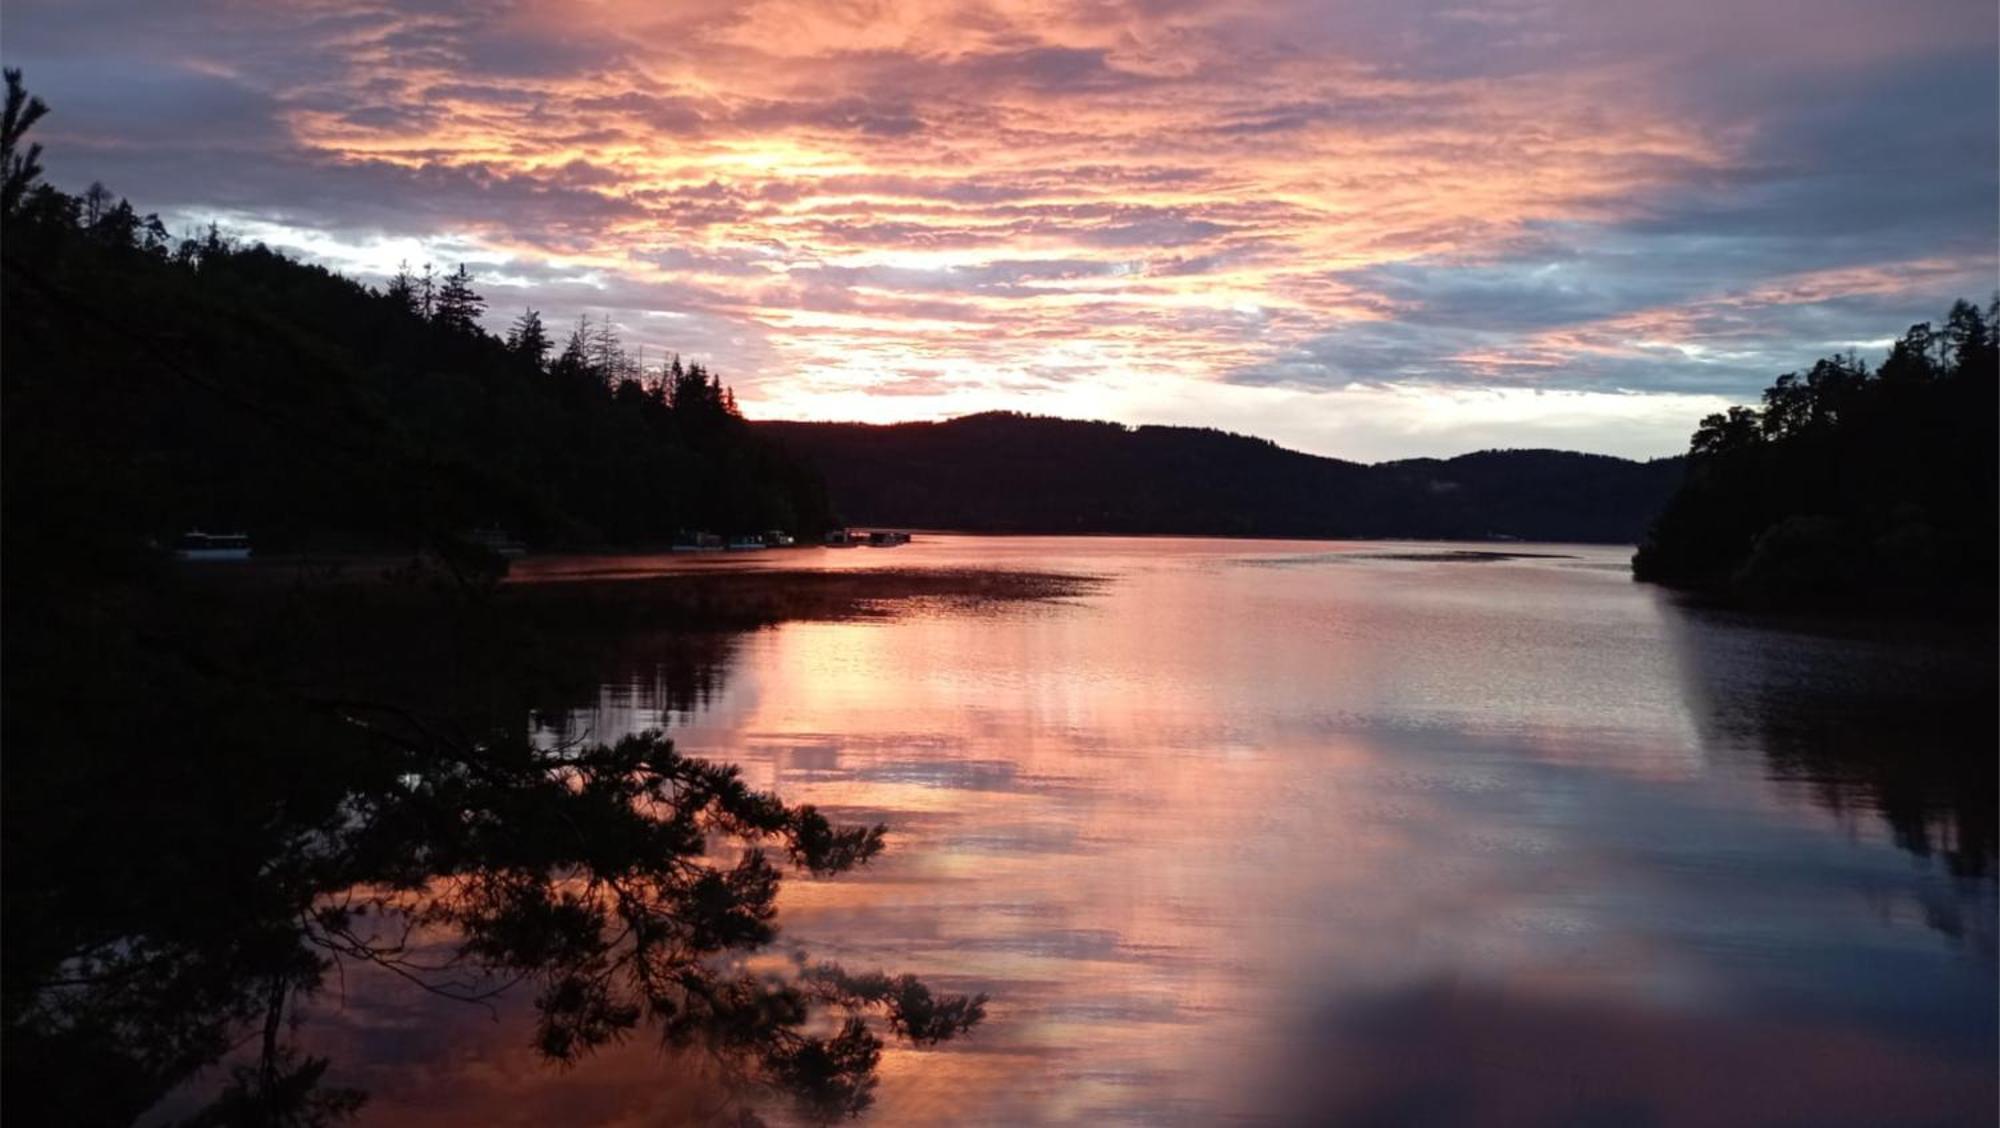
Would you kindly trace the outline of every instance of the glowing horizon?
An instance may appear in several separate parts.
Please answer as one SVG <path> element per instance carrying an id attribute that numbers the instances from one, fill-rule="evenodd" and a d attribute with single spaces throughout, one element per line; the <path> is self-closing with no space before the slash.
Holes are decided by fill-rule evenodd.
<path id="1" fill-rule="evenodd" d="M 1698 417 L 1825 353 L 1877 341 L 1995 285 L 1994 15 L 1989 5 L 1822 3 L 1807 21 L 1782 6 L 1502 3 L 1477 8 L 1388 4 L 1043 3 L 623 3 L 203 5 L 165 15 L 127 0 L 11 6 L 8 59 L 56 109 L 43 126 L 51 178 L 70 189 L 97 178 L 182 225 L 208 219 L 376 282 L 403 260 L 472 265 L 496 330 L 531 305 L 556 329 L 580 313 L 609 314 L 632 346 L 684 354 L 719 368 L 753 417 L 903 421 L 990 410 L 1224 427 L 1359 460 L 1540 444 L 1639 456 L 1677 453 Z"/>

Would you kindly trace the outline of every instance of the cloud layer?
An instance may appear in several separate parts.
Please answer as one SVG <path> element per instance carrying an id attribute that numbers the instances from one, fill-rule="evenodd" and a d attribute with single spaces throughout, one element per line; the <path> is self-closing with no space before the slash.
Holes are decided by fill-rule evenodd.
<path id="1" fill-rule="evenodd" d="M 1225 3 L 1220 0 L 717 2 L 144 3 L 140 0 L 18 0 L 9 7 L 7 57 L 57 109 L 45 123 L 52 175 L 75 184 L 95 178 L 188 222 L 210 217 L 369 276 L 407 257 L 472 262 L 502 322 L 528 303 L 557 318 L 606 310 L 634 341 L 708 358 L 740 384 L 753 415 L 897 419 L 993 408 L 1239 426 L 1324 452 L 1366 457 L 1548 441 L 1631 454 L 1674 450 L 1696 415 L 1826 351 L 1871 344 L 1996 283 L 1996 12 L 1983 0 L 1723 2 Z"/>

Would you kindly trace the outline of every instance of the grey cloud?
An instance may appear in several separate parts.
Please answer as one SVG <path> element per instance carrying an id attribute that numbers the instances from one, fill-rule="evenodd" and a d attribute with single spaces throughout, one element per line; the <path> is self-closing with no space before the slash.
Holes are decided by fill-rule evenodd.
<path id="1" fill-rule="evenodd" d="M 588 114 L 613 114 L 630 117 L 652 129 L 672 134 L 697 134 L 709 125 L 709 118 L 701 103 L 695 99 L 635 92 L 575 99 L 576 108 Z"/>
<path id="2" fill-rule="evenodd" d="M 1110 247 L 1169 247 L 1201 242 L 1229 233 L 1234 229 L 1227 225 L 1179 215 L 1162 215 L 1098 227 L 1071 231 L 1071 236 L 1086 244 Z"/>
<path id="3" fill-rule="evenodd" d="M 560 251 L 587 247 L 608 223 L 645 218 L 648 213 L 631 202 L 552 179 L 505 173 L 481 165 L 408 167 L 375 161 L 335 161 L 293 148 L 261 153 L 254 159 L 228 156 L 233 173 L 224 179 L 214 176 L 218 156 L 214 148 L 174 145 L 140 148 L 82 143 L 67 146 L 60 164 L 50 161 L 52 172 L 85 169 L 146 207 L 200 221 L 217 212 L 247 213 L 272 222 L 358 234 L 428 236 L 443 231 L 479 229 Z"/>
<path id="4" fill-rule="evenodd" d="M 37 132 L 48 143 L 51 161 L 63 160 L 65 146 L 78 142 L 110 147 L 224 147 L 252 155 L 261 148 L 286 142 L 288 135 L 279 121 L 280 102 L 264 92 L 239 81 L 167 65 L 141 64 L 108 68 L 82 60 L 64 59 L 42 64 L 33 73 L 30 86 L 55 108 Z"/>
<path id="5" fill-rule="evenodd" d="M 733 126 L 752 129 L 766 129 L 802 126 L 887 137 L 904 137 L 922 130 L 925 122 L 907 99 L 881 100 L 860 97 L 837 98 L 763 103 L 737 111 L 729 118 Z"/>
<path id="6" fill-rule="evenodd" d="M 505 105 L 533 105 L 544 96 L 535 90 L 480 82 L 441 82 L 427 87 L 421 92 L 425 98 L 463 100 L 481 103 Z"/>
<path id="7" fill-rule="evenodd" d="M 1703 393 L 1750 401 L 1779 373 L 1806 368 L 1814 359 L 1853 348 L 1857 327 L 1866 335 L 1892 336 L 1917 321 L 1939 317 L 1949 297 L 1849 296 L 1809 305 L 1764 305 L 1741 311 L 1725 305 L 1699 308 L 1689 316 L 1688 342 L 1705 347 L 1697 352 L 1606 336 L 1605 343 L 1620 346 L 1620 353 L 1564 356 L 1555 364 L 1534 363 L 1533 355 L 1477 367 L 1459 359 L 1462 355 L 1500 352 L 1524 342 L 1515 329 L 1498 319 L 1481 328 L 1458 319 L 1434 319 L 1418 311 L 1393 321 L 1360 321 L 1328 330 L 1272 360 L 1228 374 L 1232 382 L 1313 389 L 1402 382 L 1465 386 L 1511 385 L 1550 389 Z"/>
<path id="8" fill-rule="evenodd" d="M 1954 48 L 1940 55 L 1834 70 L 1805 83 L 1760 79 L 1686 98 L 1715 101 L 1704 112 L 1760 115 L 1740 167 L 1663 180 L 1650 198 L 1631 201 L 1632 217 L 1615 223 L 1534 225 L 1487 258 L 1412 261 L 1331 276 L 1395 312 L 1395 320 L 1334 326 L 1281 358 L 1231 375 L 1237 381 L 1314 387 L 1405 378 L 1470 384 L 1510 379 L 1550 387 L 1643 388 L 1752 396 L 1774 376 L 1864 338 L 1892 335 L 1915 321 L 1936 317 L 1956 295 L 1980 296 L 1993 286 L 2000 172 L 1991 53 Z M 1517 350 L 1537 330 L 1589 329 L 1594 322 L 1660 309 L 1679 311 L 1698 353 L 1662 349 L 1638 356 L 1580 356 L 1557 368 L 1469 366 L 1452 357 Z M 1912 276 L 1909 292 L 1843 294 L 1799 304 L 1740 304 L 1743 294 L 1813 272 L 1889 266 L 1927 260 L 1948 265 Z"/>
<path id="9" fill-rule="evenodd" d="M 422 106 L 404 106 L 383 104 L 354 108 L 338 115 L 346 124 L 367 129 L 403 130 L 414 131 L 434 125 L 439 119 L 439 114 L 430 108 Z"/>
<path id="10" fill-rule="evenodd" d="M 1107 53 L 1103 50 L 1060 47 L 1037 47 L 1010 52 L 976 55 L 960 63 L 958 69 L 979 81 L 1003 81 L 1030 84 L 1042 90 L 1075 91 L 1111 85 L 1129 85 L 1141 79 L 1109 64 Z"/>

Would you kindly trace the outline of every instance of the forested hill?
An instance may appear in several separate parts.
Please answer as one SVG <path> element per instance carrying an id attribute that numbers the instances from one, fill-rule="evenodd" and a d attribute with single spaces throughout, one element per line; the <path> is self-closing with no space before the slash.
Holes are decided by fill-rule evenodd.
<path id="1" fill-rule="evenodd" d="M 467 273 L 399 278 L 383 291 L 216 232 L 183 241 L 99 187 L 75 196 L 10 175 L 4 220 L 0 380 L 4 382 L 4 495 L 10 547 L 31 543 L 74 560 L 168 542 L 189 529 L 249 532 L 259 550 L 463 544 L 468 531 L 495 528 L 537 544 L 664 544 L 682 530 L 815 532 L 825 521 L 824 493 L 816 474 L 752 433 L 720 381 L 697 366 L 642 369 L 620 347 L 609 322 L 581 324 L 562 348 L 529 312 L 504 341 L 479 327 L 483 299 Z"/>
<path id="2" fill-rule="evenodd" d="M 1208 429 L 1120 425 L 989 412 L 943 422 L 879 425 L 759 421 L 753 427 L 822 470 L 837 517 L 849 522 L 988 532 L 1098 533 L 1541 540 L 1634 543 L 1680 481 L 1680 458 L 1642 462 L 1546 450 L 1488 451 L 1447 460 L 1421 459 L 1366 465 L 1287 450 L 1267 441 Z"/>
<path id="3" fill-rule="evenodd" d="M 1691 438 L 1688 475 L 1633 559 L 1637 578 L 1705 592 L 1751 607 L 1841 613 L 1964 613 L 1991 626 L 2000 558 L 2000 344 L 2000 296 L 1985 310 L 1964 299 L 1954 304 L 1939 327 L 1926 322 L 1909 327 L 1874 369 L 1854 353 L 1821 359 L 1805 372 L 1783 374 L 1765 391 L 1761 407 L 1737 407 L 1705 419 Z"/>

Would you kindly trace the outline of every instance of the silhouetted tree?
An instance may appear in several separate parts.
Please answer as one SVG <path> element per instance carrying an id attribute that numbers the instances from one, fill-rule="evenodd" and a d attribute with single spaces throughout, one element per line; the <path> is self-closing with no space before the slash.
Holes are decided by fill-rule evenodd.
<path id="1" fill-rule="evenodd" d="M 146 213 L 140 226 L 140 244 L 143 249 L 153 254 L 163 256 L 167 254 L 172 242 L 164 225 L 157 213 Z"/>
<path id="2" fill-rule="evenodd" d="M 1937 359 L 1937 337 L 1928 321 L 1912 326 L 1895 342 L 1876 375 L 1884 388 L 1892 391 L 1921 388 L 1938 377 L 1940 366 Z"/>
<path id="3" fill-rule="evenodd" d="M 28 130 L 48 112 L 48 107 L 40 98 L 27 95 L 19 68 L 5 68 L 4 75 L 6 89 L 4 113 L 0 113 L 0 215 L 12 215 L 42 172 L 39 160 L 43 150 L 39 143 L 31 144 L 24 153 L 19 147 Z"/>
<path id="4" fill-rule="evenodd" d="M 102 187 L 84 199 L 36 182 L 6 221 L 7 295 L 9 418 L 40 439 L 15 445 L 26 457 L 69 448 L 77 457 L 22 473 L 17 479 L 107 480 L 129 466 L 151 469 L 124 497 L 144 501 L 143 512 L 121 511 L 108 496 L 95 511 L 124 537 L 170 541 L 188 528 L 222 522 L 251 529 L 271 550 L 311 543 L 430 545 L 460 529 L 501 525 L 531 540 L 660 542 L 686 527 L 748 531 L 825 522 L 824 488 L 816 477 L 722 414 L 678 420 L 646 386 L 610 320 L 585 322 L 555 366 L 562 379 L 539 380 L 536 333 L 511 347 L 483 331 L 467 268 L 444 279 L 403 266 L 379 294 L 255 244 L 242 247 L 214 225 L 174 246 L 156 221 Z M 126 384 L 164 364 L 177 365 L 174 380 Z M 281 421 L 299 433 L 279 441 L 270 432 Z"/>
<path id="5" fill-rule="evenodd" d="M 590 368 L 594 377 L 608 386 L 615 386 L 626 374 L 628 360 L 616 327 L 607 312 L 601 315 L 589 335 L 589 356 Z"/>
<path id="6" fill-rule="evenodd" d="M 446 277 L 436 294 L 431 313 L 433 322 L 448 330 L 463 333 L 478 331 L 478 320 L 485 310 L 485 300 L 471 288 L 472 277 L 464 264 L 460 263 L 455 271 Z"/>
<path id="7" fill-rule="evenodd" d="M 1987 607 L 1994 601 L 2000 491 L 1993 464 L 2000 455 L 2000 379 L 1989 321 L 1976 305 L 1962 300 L 1954 305 L 1941 332 L 1925 322 L 1909 327 L 1874 373 L 1854 354 L 1818 360 L 1807 372 L 1782 374 L 1764 393 L 1762 412 L 1740 407 L 1705 419 L 1691 441 L 1687 480 L 1665 508 L 1633 559 L 1638 578 L 1723 593 L 1752 604 L 1847 610 Z"/>
<path id="8" fill-rule="evenodd" d="M 163 250 L 167 242 L 166 232 L 157 215 L 140 216 L 127 199 L 120 198 L 116 204 L 105 206 L 102 200 L 110 195 L 106 192 L 94 204 L 90 196 L 85 197 L 85 215 L 96 210 L 96 219 L 86 220 L 89 233 L 107 247 L 122 249 Z"/>
<path id="9" fill-rule="evenodd" d="M 685 420 L 695 421 L 711 419 L 724 414 L 720 385 L 718 380 L 699 363 L 692 363 L 683 367 L 677 356 L 668 370 L 671 383 L 670 403 L 675 413 Z"/>
<path id="10" fill-rule="evenodd" d="M 979 1021 L 979 999 L 933 996 L 915 980 L 802 965 L 780 976 L 749 960 L 770 941 L 781 870 L 831 874 L 862 864 L 881 847 L 880 827 L 837 827 L 817 812 L 747 788 L 734 769 L 682 757 L 656 734 L 608 747 L 538 748 L 523 738 L 520 715 L 477 725 L 440 724 L 356 690 L 399 652 L 467 631 L 434 668 L 486 672 L 546 641 L 495 611 L 497 572 L 454 545 L 457 530 L 503 521 L 539 541 L 664 541 L 676 528 L 765 529 L 784 512 L 809 523 L 825 513 L 818 479 L 739 425 L 684 430 L 653 399 L 542 376 L 532 359 L 481 329 L 463 268 L 442 287 L 401 270 L 384 294 L 209 225 L 172 255 L 132 253 L 165 234 L 104 190 L 85 200 L 33 182 L 26 154 L 8 150 L 6 167 L 21 178 L 0 246 L 0 509 L 6 515 L 0 728 L 9 763 L 0 797 L 7 942 L 0 949 L 1 1098 L 8 1123 L 130 1123 L 193 1074 L 247 1053 L 198 1123 L 312 1124 L 353 1110 L 357 1095 L 323 1088 L 326 1063 L 289 1045 L 288 1018 L 340 960 L 365 960 L 443 994 L 465 973 L 534 984 L 539 1048 L 564 1062 L 643 1026 L 826 1119 L 867 1105 L 882 1035 L 929 1043 Z M 166 567 L 162 545 L 190 526 L 248 528 L 260 549 L 431 545 L 431 564 L 380 584 L 283 587 L 276 603 L 248 609 Z M 353 648 L 306 652 L 314 627 L 343 639 L 374 611 L 396 627 Z M 447 949 L 444 971 L 399 942 L 407 926 Z M 588 372 L 589 326 L 581 324 L 557 363 Z M 10 146 L 39 112 L 20 94 L 8 116 Z"/>
<path id="11" fill-rule="evenodd" d="M 371 963 L 444 998 L 477 999 L 518 981 L 534 994 L 534 1045 L 553 1062 L 568 1063 L 646 1026 L 667 1046 L 718 1063 L 734 1084 L 790 1097 L 814 1121 L 851 1116 L 869 1105 L 882 1038 L 867 1016 L 917 1046 L 952 1038 L 982 1021 L 984 997 L 934 995 L 920 980 L 800 962 L 786 975 L 750 962 L 771 940 L 784 871 L 824 875 L 854 870 L 883 849 L 883 827 L 836 825 L 815 810 L 748 787 L 736 768 L 683 756 L 655 732 L 604 745 L 539 748 L 496 722 L 470 740 L 399 703 L 359 697 L 346 672 L 322 687 L 307 677 L 314 669 L 365 670 L 389 660 L 360 640 L 391 624 L 402 645 L 434 645 L 452 668 L 508 669 L 501 640 L 527 654 L 558 640 L 540 633 L 518 636 L 489 601 L 441 603 L 398 584 L 352 600 L 335 588 L 298 591 L 274 608 L 241 591 L 219 603 L 166 577 L 121 586 L 120 620 L 84 600 L 105 578 L 35 549 L 10 545 L 5 660 L 50 676 L 6 680 L 0 720 L 10 747 L 69 753 L 10 766 L 5 802 L 9 915 L 1 994 L 7 1119 L 31 1123 L 128 1123 L 184 1078 L 249 1039 L 252 1058 L 198 1123 L 308 1123 L 354 1109 L 359 1094 L 319 1088 L 326 1060 L 300 1057 L 285 1036 L 288 1015 L 343 962 Z M 87 720 L 65 726 L 48 706 L 83 666 L 102 661 Z M 568 621 L 567 607 L 550 606 L 545 622 Z M 233 604 L 232 627 L 206 629 Z"/>
<path id="12" fill-rule="evenodd" d="M 416 288 L 419 316 L 428 321 L 434 317 L 437 286 L 433 265 L 426 261 Z"/>
<path id="13" fill-rule="evenodd" d="M 593 378 L 590 354 L 588 319 L 581 315 L 566 341 L 563 349 L 550 369 L 553 374 L 573 381 L 582 382 Z"/>
<path id="14" fill-rule="evenodd" d="M 1735 405 L 1723 413 L 1712 414 L 1703 419 L 1691 442 L 1690 454 L 1700 457 L 1716 456 L 1747 447 L 1761 440 L 1760 415 L 1755 409 Z"/>
<path id="15" fill-rule="evenodd" d="M 99 225 L 107 209 L 111 206 L 112 194 L 102 182 L 93 181 L 87 188 L 82 197 L 82 223 L 87 228 L 94 229 Z"/>
<path id="16" fill-rule="evenodd" d="M 1962 299 L 1954 303 L 1947 316 L 1942 335 L 1945 346 L 1949 349 L 1953 366 L 1960 369 L 1984 367 L 1993 363 L 1995 345 L 1989 321 L 1977 305 Z"/>
<path id="17" fill-rule="evenodd" d="M 526 309 L 510 328 L 506 339 L 507 347 L 512 351 L 528 359 L 538 368 L 544 366 L 552 344 L 547 335 L 538 311 Z"/>
<path id="18" fill-rule="evenodd" d="M 398 271 L 390 280 L 384 292 L 395 304 L 412 316 L 422 317 L 422 304 L 419 292 L 417 279 L 410 273 L 407 262 L 399 263 Z"/>
<path id="19" fill-rule="evenodd" d="M 193 257 L 198 265 L 221 264 L 231 256 L 236 249 L 233 238 L 225 234 L 216 221 L 211 221 L 204 230 L 197 241 L 197 251 Z"/>

